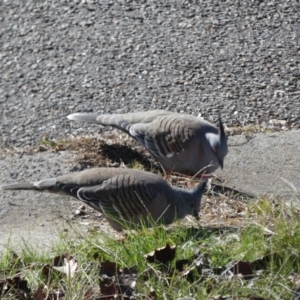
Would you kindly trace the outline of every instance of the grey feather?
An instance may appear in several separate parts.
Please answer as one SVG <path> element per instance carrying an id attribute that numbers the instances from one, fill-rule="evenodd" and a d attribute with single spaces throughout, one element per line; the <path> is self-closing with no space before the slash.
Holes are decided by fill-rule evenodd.
<path id="1" fill-rule="evenodd" d="M 160 110 L 153 111 L 139 112 L 123 114 L 101 115 L 85 113 L 80 113 L 72 114 L 67 117 L 71 120 L 100 124 L 104 126 L 111 126 L 119 129 L 130 135 L 134 138 L 151 153 L 154 158 L 163 166 L 166 171 L 174 171 L 191 174 L 193 175 L 197 173 L 201 174 L 205 173 L 209 174 L 215 171 L 219 167 L 223 168 L 224 159 L 227 154 L 228 150 L 227 140 L 222 122 L 220 117 L 219 124 L 219 131 L 215 126 L 208 122 L 194 116 L 186 114 L 181 114 Z"/>
<path id="2" fill-rule="evenodd" d="M 151 226 L 152 222 L 160 222 L 167 225 L 190 214 L 197 217 L 200 209 L 202 195 L 207 186 L 207 182 L 204 181 L 192 189 L 188 190 L 175 187 L 172 186 L 159 176 L 152 173 L 135 170 L 116 168 L 95 168 L 55 178 L 47 179 L 36 182 L 9 184 L 0 186 L 1 190 L 27 190 L 44 191 L 52 193 L 62 193 L 76 198 L 96 209 L 103 212 L 108 221 L 113 228 L 119 231 L 126 227 L 143 223 L 148 226 Z"/>

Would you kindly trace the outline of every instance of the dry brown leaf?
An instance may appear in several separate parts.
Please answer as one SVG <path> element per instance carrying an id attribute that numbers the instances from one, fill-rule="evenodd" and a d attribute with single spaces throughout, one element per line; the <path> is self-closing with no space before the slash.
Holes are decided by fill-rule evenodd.
<path id="1" fill-rule="evenodd" d="M 0 295 L 4 295 L 9 291 L 11 295 L 13 295 L 15 300 L 16 299 L 21 300 L 25 299 L 24 300 L 28 299 L 28 297 L 31 291 L 29 289 L 27 280 L 23 279 L 19 276 L 11 276 L 13 277 L 6 278 L 0 281 Z"/>
<path id="2" fill-rule="evenodd" d="M 73 278 L 75 274 L 77 267 L 78 263 L 77 262 L 74 258 L 68 259 L 69 258 L 64 258 L 64 265 L 59 267 L 53 266 L 53 270 L 54 269 L 63 273 L 67 275 L 68 277 Z"/>
<path id="3" fill-rule="evenodd" d="M 45 300 L 47 296 L 47 294 L 42 287 L 40 287 L 33 293 L 32 298 L 35 300 Z"/>
<path id="4" fill-rule="evenodd" d="M 113 299 L 135 299 L 135 292 L 137 272 L 135 267 L 131 268 L 120 269 L 115 262 L 105 261 L 100 264 L 100 270 L 99 274 L 100 282 L 101 299 L 106 299 L 104 300 Z"/>
<path id="5" fill-rule="evenodd" d="M 64 264 L 64 259 L 70 257 L 70 255 L 66 254 L 63 254 L 59 255 L 53 258 L 53 266 L 63 266 Z"/>
<path id="6" fill-rule="evenodd" d="M 251 279 L 253 276 L 253 274 L 251 262 L 245 261 L 235 261 L 237 262 L 233 262 L 229 263 L 226 267 L 226 271 L 225 272 L 229 271 L 232 272 L 233 275 L 240 275 L 244 278 Z"/>
<path id="7" fill-rule="evenodd" d="M 51 270 L 52 270 L 52 267 L 48 264 L 47 264 L 43 266 L 42 271 L 42 275 L 46 277 L 49 275 Z"/>
<path id="8" fill-rule="evenodd" d="M 170 262 L 175 258 L 176 250 L 176 246 L 170 246 L 168 242 L 165 247 L 159 248 L 145 255 L 144 256 L 147 261 L 151 263 L 155 262 L 155 261 L 165 265 L 169 262 Z"/>

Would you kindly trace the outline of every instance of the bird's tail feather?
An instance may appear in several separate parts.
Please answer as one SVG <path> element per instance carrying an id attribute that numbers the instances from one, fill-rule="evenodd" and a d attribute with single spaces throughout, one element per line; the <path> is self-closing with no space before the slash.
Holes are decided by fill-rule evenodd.
<path id="1" fill-rule="evenodd" d="M 97 123 L 101 124 L 101 122 L 98 122 L 97 119 L 98 115 L 95 113 L 75 113 L 67 116 L 68 119 L 71 120 L 82 122 L 93 123 Z"/>
<path id="2" fill-rule="evenodd" d="M 106 114 L 102 115 L 98 115 L 95 113 L 76 113 L 69 115 L 66 117 L 70 120 L 72 120 L 80 122 L 92 123 L 99 124 L 105 126 L 113 126 L 118 128 L 122 130 L 124 129 L 122 125 L 124 125 L 126 128 L 127 123 L 123 120 L 123 115 L 121 114 L 111 114 L 113 115 Z"/>
<path id="3" fill-rule="evenodd" d="M 54 178 L 49 178 L 51 179 L 46 179 L 36 182 L 24 182 L 12 184 L 8 184 L 0 185 L 0 189 L 5 190 L 34 190 L 41 191 L 46 190 L 49 192 L 51 192 L 55 190 L 56 179 Z"/>
<path id="4" fill-rule="evenodd" d="M 34 183 L 30 182 L 26 182 L 22 183 L 10 184 L 0 185 L 0 189 L 5 190 L 33 190 L 37 189 L 37 188 Z"/>

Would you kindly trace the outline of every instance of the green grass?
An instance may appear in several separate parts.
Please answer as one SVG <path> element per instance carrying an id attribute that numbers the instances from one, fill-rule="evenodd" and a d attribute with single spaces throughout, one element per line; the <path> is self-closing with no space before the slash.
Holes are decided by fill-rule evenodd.
<path id="1" fill-rule="evenodd" d="M 58 232 L 59 239 L 49 250 L 41 249 L 28 245 L 24 242 L 17 254 L 11 250 L 9 245 L 0 257 L 0 283 L 1 299 L 16 299 L 16 293 L 13 289 L 9 292 L 3 290 L 4 279 L 15 275 L 26 281 L 32 295 L 39 287 L 50 294 L 59 291 L 65 295 L 59 299 L 93 299 L 92 294 L 99 294 L 99 265 L 107 260 L 117 263 L 119 268 L 136 268 L 136 285 L 135 290 L 137 299 L 176 299 L 187 295 L 196 299 L 212 299 L 218 295 L 227 296 L 231 299 L 256 299 L 250 297 L 260 297 L 264 299 L 290 299 L 295 285 L 287 278 L 292 274 L 300 274 L 300 219 L 297 211 L 287 207 L 278 200 L 265 199 L 250 200 L 246 208 L 247 219 L 241 228 L 219 230 L 208 225 L 191 228 L 178 224 L 167 229 L 161 226 L 157 226 L 151 229 L 142 228 L 125 233 L 122 241 L 91 227 L 87 233 L 81 233 L 80 227 L 71 224 L 68 232 Z M 167 243 L 176 247 L 175 259 L 164 264 L 148 262 L 144 255 L 160 247 L 165 247 Z M 52 268 L 54 257 L 62 254 L 73 257 L 77 260 L 78 264 L 74 277 L 70 277 Z M 251 262 L 251 279 L 226 271 L 228 264 L 243 261 Z M 186 260 L 182 269 L 176 269 L 176 262 Z M 194 259 L 198 259 L 201 267 L 195 265 Z M 45 269 L 50 268 L 49 274 L 45 274 Z M 183 273 L 189 269 L 194 269 L 184 275 Z"/>

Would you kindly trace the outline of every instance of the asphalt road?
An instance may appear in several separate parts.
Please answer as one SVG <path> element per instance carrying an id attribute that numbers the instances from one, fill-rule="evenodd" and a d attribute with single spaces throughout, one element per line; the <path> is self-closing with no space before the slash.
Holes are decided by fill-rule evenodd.
<path id="1" fill-rule="evenodd" d="M 272 119 L 285 120 L 287 128 L 300 128 L 300 1 L 273 0 L 269 1 L 223 1 L 219 0 L 201 1 L 113 1 L 109 0 L 37 1 L 3 0 L 0 6 L 0 148 L 19 147 L 36 144 L 46 135 L 51 139 L 64 138 L 71 133 L 84 134 L 94 134 L 99 130 L 79 124 L 71 126 L 66 117 L 69 113 L 94 111 L 100 113 L 125 112 L 136 110 L 163 109 L 199 115 L 212 122 L 216 122 L 220 112 L 227 126 L 241 126 L 251 124 L 269 126 Z"/>

